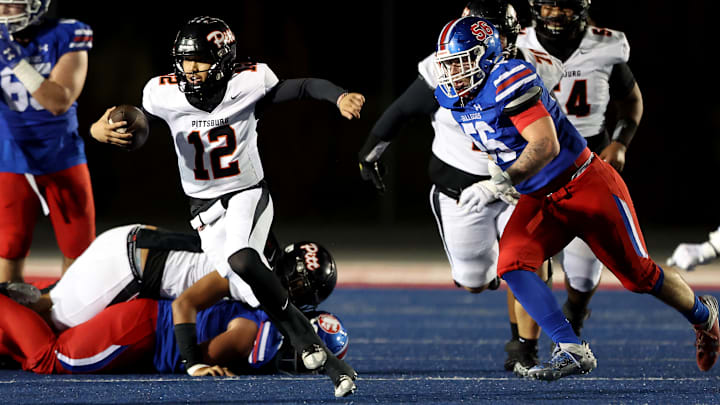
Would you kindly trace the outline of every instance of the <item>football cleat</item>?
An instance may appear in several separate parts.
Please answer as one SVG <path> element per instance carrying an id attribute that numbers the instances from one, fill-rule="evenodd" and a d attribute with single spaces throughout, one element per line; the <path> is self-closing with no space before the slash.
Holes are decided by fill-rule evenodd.
<path id="1" fill-rule="evenodd" d="M 703 324 L 694 326 L 696 334 L 696 353 L 697 365 L 701 371 L 707 371 L 711 369 L 716 362 L 720 348 L 720 327 L 718 321 L 718 302 L 716 298 L 710 295 L 704 295 L 699 298 L 707 307 L 709 311 L 709 316 L 707 321 Z"/>
<path id="2" fill-rule="evenodd" d="M 505 348 L 507 355 L 504 365 L 505 370 L 510 371 L 515 371 L 520 363 L 520 370 L 525 369 L 525 372 L 531 368 L 538 364 L 538 352 L 537 341 L 529 342 L 525 340 L 512 339 L 506 343 Z"/>
<path id="3" fill-rule="evenodd" d="M 567 343 L 560 343 L 556 345 L 551 359 L 528 370 L 527 375 L 529 377 L 541 380 L 552 381 L 569 375 L 578 374 L 586 374 L 593 370 L 597 365 L 597 361 L 586 341 L 581 344 Z"/>
<path id="4" fill-rule="evenodd" d="M 326 363 L 324 369 L 325 374 L 329 376 L 333 382 L 334 386 L 334 393 L 336 397 L 343 397 L 353 394 L 357 388 L 354 382 L 357 377 L 357 372 L 344 361 L 339 359 L 333 355 L 329 355 Z"/>
<path id="5" fill-rule="evenodd" d="M 341 375 L 338 380 L 335 384 L 335 388 L 334 395 L 338 398 L 347 396 L 355 393 L 357 388 L 353 380 L 350 376 L 346 375 Z"/>
<path id="6" fill-rule="evenodd" d="M 301 356 L 304 366 L 309 370 L 315 370 L 321 367 L 326 363 L 327 359 L 327 355 L 325 350 L 319 345 L 314 344 L 304 349 Z"/>
<path id="7" fill-rule="evenodd" d="M 0 284 L 0 293 L 7 296 L 14 301 L 22 305 L 30 305 L 35 303 L 40 299 L 41 295 L 40 290 L 33 285 L 21 282 L 4 282 Z"/>

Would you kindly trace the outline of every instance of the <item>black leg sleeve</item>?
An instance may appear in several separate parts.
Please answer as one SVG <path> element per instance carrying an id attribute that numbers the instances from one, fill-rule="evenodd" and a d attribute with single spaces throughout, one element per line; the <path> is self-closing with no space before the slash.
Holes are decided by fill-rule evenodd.
<path id="1" fill-rule="evenodd" d="M 298 352 L 313 344 L 318 344 L 322 347 L 325 347 L 308 320 L 299 309 L 289 302 L 289 296 L 287 291 L 282 285 L 279 278 L 268 268 L 261 261 L 258 253 L 254 249 L 244 248 L 233 254 L 229 259 L 229 264 L 234 272 L 249 284 L 254 294 L 260 303 L 262 308 Z"/>

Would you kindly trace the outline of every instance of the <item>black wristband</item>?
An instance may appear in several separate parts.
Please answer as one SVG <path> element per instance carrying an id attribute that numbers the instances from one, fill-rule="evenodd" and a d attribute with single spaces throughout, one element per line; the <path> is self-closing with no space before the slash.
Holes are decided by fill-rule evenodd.
<path id="1" fill-rule="evenodd" d="M 612 137 L 612 141 L 615 141 L 621 143 L 627 147 L 628 147 L 635 134 L 638 124 L 634 120 L 623 118 L 617 121 Z"/>
<path id="2" fill-rule="evenodd" d="M 202 362 L 202 355 L 199 346 L 197 345 L 196 324 L 194 323 L 183 323 L 174 325 L 174 332 L 180 354 L 185 366 L 186 370 L 193 365 Z"/>

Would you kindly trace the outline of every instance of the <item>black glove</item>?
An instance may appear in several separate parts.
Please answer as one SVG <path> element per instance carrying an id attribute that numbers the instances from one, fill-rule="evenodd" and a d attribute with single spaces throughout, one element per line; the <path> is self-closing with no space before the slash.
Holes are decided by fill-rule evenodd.
<path id="1" fill-rule="evenodd" d="M 371 181 L 377 190 L 380 194 L 384 194 L 385 190 L 385 185 L 382 178 L 385 173 L 385 169 L 380 161 L 372 162 L 361 160 L 359 163 L 360 173 L 363 180 L 367 181 Z"/>

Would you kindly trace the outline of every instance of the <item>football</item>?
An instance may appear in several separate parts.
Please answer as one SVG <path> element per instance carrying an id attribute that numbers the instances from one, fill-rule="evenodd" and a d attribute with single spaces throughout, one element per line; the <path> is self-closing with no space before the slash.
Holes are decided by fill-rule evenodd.
<path id="1" fill-rule="evenodd" d="M 109 116 L 109 122 L 112 123 L 122 121 L 126 121 L 127 125 L 117 129 L 117 132 L 126 133 L 132 133 L 131 144 L 126 148 L 130 150 L 135 150 L 142 147 L 147 140 L 149 133 L 149 124 L 146 115 L 138 108 L 132 105 L 126 104 L 118 106 L 112 110 Z"/>

